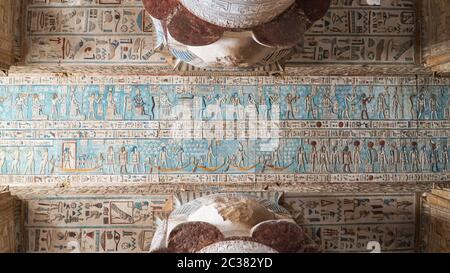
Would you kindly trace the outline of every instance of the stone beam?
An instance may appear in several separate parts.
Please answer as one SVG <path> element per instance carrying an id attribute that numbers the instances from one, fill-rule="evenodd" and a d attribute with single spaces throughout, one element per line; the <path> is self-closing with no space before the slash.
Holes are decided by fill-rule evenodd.
<path id="1" fill-rule="evenodd" d="M 432 192 L 427 194 L 424 204 L 424 208 L 422 228 L 424 245 L 424 251 L 434 253 L 448 253 L 450 250 L 450 189 L 446 188 L 440 189 L 437 188 L 432 190 Z"/>
<path id="2" fill-rule="evenodd" d="M 12 0 L 4 0 L 0 2 L 0 70 L 8 70 L 10 66 L 14 65 L 18 59 L 20 54 L 21 48 L 19 44 L 20 40 L 19 36 L 20 36 L 21 21 L 22 5 L 22 1 Z"/>
<path id="3" fill-rule="evenodd" d="M 421 1 L 422 25 L 422 46 L 423 62 L 425 66 L 430 68 L 434 71 L 438 73 L 446 74 L 450 73 L 450 1 L 446 0 L 425 0 Z"/>
<path id="4" fill-rule="evenodd" d="M 0 188 L 0 253 L 10 253 L 15 252 L 16 245 L 15 244 L 14 219 L 14 200 L 9 191 L 2 191 Z"/>

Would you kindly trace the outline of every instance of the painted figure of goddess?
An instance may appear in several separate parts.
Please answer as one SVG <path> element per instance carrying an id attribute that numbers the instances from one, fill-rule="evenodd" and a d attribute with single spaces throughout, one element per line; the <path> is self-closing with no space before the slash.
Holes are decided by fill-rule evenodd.
<path id="1" fill-rule="evenodd" d="M 338 147 L 336 144 L 334 147 L 333 145 L 331 156 L 331 163 L 333 170 L 334 173 L 340 172 L 339 171 L 340 158 L 339 154 Z"/>
<path id="2" fill-rule="evenodd" d="M 296 94 L 295 96 L 290 93 L 288 93 L 286 97 L 287 111 L 287 119 L 295 119 L 295 113 L 294 104 L 299 98 Z"/>
<path id="3" fill-rule="evenodd" d="M 322 173 L 328 172 L 329 156 L 325 145 L 323 145 L 319 153 L 319 171 Z"/>
<path id="4" fill-rule="evenodd" d="M 46 149 L 45 147 L 42 153 L 41 153 L 39 173 L 42 174 L 46 174 L 48 169 L 49 161 L 48 155 L 49 155 L 47 147 Z"/>
<path id="5" fill-rule="evenodd" d="M 343 151 L 343 172 L 346 173 L 351 173 L 351 165 L 353 164 L 351 151 L 349 150 L 349 146 L 345 146 L 344 150 Z"/>
<path id="6" fill-rule="evenodd" d="M 300 146 L 297 152 L 297 157 L 296 155 L 297 161 L 297 169 L 298 173 L 301 173 L 303 169 L 303 173 L 306 173 L 306 166 L 308 163 L 308 159 L 305 150 L 303 146 Z"/>
<path id="7" fill-rule="evenodd" d="M 121 174 L 125 174 L 128 173 L 127 167 L 128 161 L 128 152 L 127 152 L 125 147 L 121 147 L 121 149 L 119 153 L 119 156 L 118 161 L 119 159 L 120 172 Z"/>
<path id="8" fill-rule="evenodd" d="M 11 170 L 11 174 L 19 174 L 20 160 L 20 150 L 17 146 L 13 153 L 12 158 Z"/>
<path id="9" fill-rule="evenodd" d="M 420 170 L 420 159 L 419 152 L 417 148 L 417 143 L 415 142 L 412 143 L 412 148 L 410 152 L 411 171 L 414 172 L 419 172 Z"/>
<path id="10" fill-rule="evenodd" d="M 430 104 L 430 119 L 434 119 L 437 120 L 438 118 L 438 109 L 440 106 L 440 105 L 437 100 L 437 96 L 435 94 L 431 94 L 430 97 L 429 106 Z"/>
<path id="11" fill-rule="evenodd" d="M 427 149 L 425 144 L 421 147 L 420 151 L 420 155 L 421 171 L 425 171 L 427 168 L 427 164 L 428 166 L 429 160 L 427 154 Z"/>
<path id="12" fill-rule="evenodd" d="M 394 117 L 395 119 L 399 119 L 399 110 L 400 102 L 398 92 L 398 88 L 396 88 L 394 92 L 394 94 L 392 100 L 392 112 L 394 113 Z"/>
<path id="13" fill-rule="evenodd" d="M 448 149 L 447 145 L 445 145 L 443 146 L 442 157 L 443 171 L 447 171 L 448 167 L 449 159 Z"/>
<path id="14" fill-rule="evenodd" d="M 113 93 L 111 87 L 110 89 L 107 97 L 106 116 L 106 120 L 115 120 L 118 114 L 116 101 L 115 101 Z"/>
<path id="15" fill-rule="evenodd" d="M 0 174 L 3 174 L 3 170 L 6 166 L 6 154 L 4 150 L 2 149 L 0 149 Z"/>
<path id="16" fill-rule="evenodd" d="M 30 148 L 27 154 L 26 159 L 26 164 L 25 173 L 28 174 L 34 174 L 35 168 L 35 155 L 34 148 Z"/>
<path id="17" fill-rule="evenodd" d="M 312 145 L 312 149 L 310 155 L 311 170 L 314 174 L 316 171 L 316 166 L 318 162 L 318 155 L 316 147 L 316 143 L 314 140 L 311 145 Z"/>
<path id="18" fill-rule="evenodd" d="M 113 174 L 116 172 L 115 169 L 115 155 L 113 146 L 109 146 L 106 156 L 106 170 L 109 174 Z"/>
<path id="19" fill-rule="evenodd" d="M 66 147 L 64 150 L 63 155 L 63 162 L 64 160 L 63 168 L 70 169 L 74 168 L 72 162 L 74 159 L 74 155 L 73 157 L 72 152 L 70 148 Z"/>
<path id="20" fill-rule="evenodd" d="M 134 102 L 135 112 L 136 115 L 141 116 L 146 115 L 145 108 L 145 103 L 143 97 L 141 96 L 141 92 L 139 88 L 138 90 L 137 88 L 135 97 L 133 98 Z"/>
<path id="21" fill-rule="evenodd" d="M 139 173 L 141 170 L 141 162 L 140 153 L 135 145 L 132 149 L 131 156 L 131 160 L 133 171 L 133 173 Z"/>

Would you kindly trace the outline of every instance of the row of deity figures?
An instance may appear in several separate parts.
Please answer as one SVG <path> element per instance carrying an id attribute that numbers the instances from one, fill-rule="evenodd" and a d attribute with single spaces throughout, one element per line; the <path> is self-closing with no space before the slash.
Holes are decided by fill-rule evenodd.
<path id="1" fill-rule="evenodd" d="M 239 168 L 244 168 L 250 165 L 253 160 L 255 165 L 268 166 L 283 168 L 287 165 L 294 165 L 297 173 L 324 173 L 421 172 L 439 172 L 448 170 L 449 158 L 447 145 L 440 146 L 435 143 L 420 146 L 415 142 L 398 146 L 394 143 L 390 145 L 369 143 L 366 149 L 361 148 L 360 142 L 356 140 L 353 144 L 333 145 L 329 150 L 328 145 L 318 145 L 314 141 L 309 144 L 310 149 L 305 148 L 306 145 L 300 145 L 291 163 L 285 163 L 278 147 L 267 157 L 252 158 L 242 145 L 231 155 L 219 156 L 209 148 L 205 156 L 195 157 L 187 157 L 183 146 L 171 151 L 164 145 L 157 156 L 143 156 L 135 145 L 129 152 L 124 146 L 117 151 L 110 145 L 106 153 L 101 153 L 97 156 L 89 156 L 85 154 L 75 157 L 69 149 L 65 149 L 61 157 L 49 155 L 48 148 L 28 148 L 24 151 L 14 147 L 7 161 L 7 153 L 5 149 L 0 149 L 0 174 L 53 174 L 58 170 L 88 170 L 92 172 L 108 174 L 136 174 L 149 172 L 150 170 L 167 169 L 182 170 L 188 166 L 195 168 L 199 166 L 214 167 L 223 163 L 222 171 L 228 171 L 230 167 Z"/>
<path id="2" fill-rule="evenodd" d="M 319 92 L 320 86 L 311 86 L 311 92 L 304 96 L 300 96 L 297 92 L 293 91 L 288 92 L 284 97 L 284 118 L 289 120 L 292 119 L 321 119 L 325 118 L 344 119 L 378 120 L 399 119 L 406 119 L 404 118 L 426 120 L 424 119 L 436 120 L 442 117 L 438 114 L 443 111 L 445 119 L 446 113 L 450 111 L 450 106 L 439 102 L 439 98 L 445 98 L 445 90 L 442 86 L 438 96 L 436 93 L 423 88 L 419 93 L 406 96 L 405 97 L 403 87 L 397 86 L 393 88 L 385 87 L 383 91 L 375 95 L 374 86 L 367 86 L 367 90 L 358 90 L 358 86 L 353 86 L 350 93 L 344 93 L 335 86 L 329 86 L 325 87 L 323 92 Z"/>
<path id="3" fill-rule="evenodd" d="M 90 172 L 97 172 L 116 173 L 116 169 L 122 173 L 128 173 L 129 168 L 134 173 L 142 173 L 140 153 L 136 147 L 133 147 L 130 153 L 123 146 L 117 155 L 111 146 L 106 154 L 99 153 L 98 156 L 87 154 L 82 154 L 78 156 L 74 153 L 73 149 L 67 148 L 63 149 L 61 156 L 50 155 L 48 148 L 36 148 L 32 147 L 21 149 L 19 147 L 13 148 L 11 153 L 8 153 L 6 149 L 0 149 L 0 174 L 29 174 L 27 175 L 38 174 L 42 175 L 49 174 L 54 174 L 60 171 L 83 171 L 90 170 Z"/>
<path id="4" fill-rule="evenodd" d="M 8 174 L 43 175 L 68 172 L 83 172 L 107 174 L 140 174 L 150 172 L 154 172 L 163 169 L 172 169 L 181 170 L 189 166 L 196 168 L 199 166 L 215 166 L 217 162 L 217 155 L 213 148 L 212 140 L 210 141 L 206 152 L 204 156 L 194 157 L 187 157 L 183 146 L 172 147 L 162 146 L 157 155 L 150 156 L 142 154 L 137 146 L 132 146 L 131 149 L 123 146 L 117 150 L 114 146 L 109 146 L 105 152 L 96 153 L 83 153 L 79 155 L 75 154 L 75 149 L 68 147 L 63 147 L 61 155 L 55 156 L 50 153 L 48 148 L 32 147 L 22 148 L 0 148 L 0 174 Z M 225 160 L 230 164 L 234 164 L 240 167 L 251 160 L 245 157 L 247 157 L 244 147 L 241 144 L 236 153 Z"/>
<path id="5" fill-rule="evenodd" d="M 450 117 L 450 103 L 445 87 L 423 87 L 416 92 L 413 87 L 401 86 L 386 86 L 380 91 L 374 86 L 353 86 L 349 92 L 347 86 L 326 85 L 322 86 L 306 86 L 308 91 L 304 93 L 299 92 L 299 86 L 288 86 L 287 91 L 279 86 L 273 90 L 264 90 L 250 92 L 244 91 L 244 87 L 240 87 L 241 91 L 225 91 L 221 93 L 192 93 L 192 111 L 197 111 L 195 117 L 202 119 L 243 119 L 247 118 L 270 119 L 305 119 L 309 120 L 320 119 L 376 120 L 405 119 L 435 120 Z M 105 90 L 95 91 L 90 91 L 83 87 L 79 93 L 75 88 L 68 88 L 68 92 L 54 92 L 47 101 L 45 94 L 31 93 L 17 93 L 13 98 L 14 119 L 19 120 L 61 120 L 65 119 L 78 120 L 107 120 L 142 119 L 155 120 L 160 111 L 160 119 L 177 119 L 176 110 L 181 107 L 186 107 L 183 101 L 182 94 L 176 94 L 160 92 L 143 94 L 141 88 L 137 88 L 133 91 L 131 86 L 125 86 L 124 92 L 115 90 L 111 87 Z M 282 115 L 272 110 L 278 108 Z"/>
<path id="6" fill-rule="evenodd" d="M 33 147 L 25 148 L 25 152 L 18 147 L 14 147 L 9 153 L 5 148 L 0 148 L 0 174 L 30 174 L 48 174 L 55 173 L 60 158 L 56 156 L 50 155 L 48 148 L 35 148 Z M 7 159 L 10 157 L 10 160 Z"/>
<path id="7" fill-rule="evenodd" d="M 424 144 L 419 147 L 419 143 L 412 141 L 409 145 L 403 142 L 400 146 L 393 142 L 389 145 L 386 141 L 382 140 L 377 144 L 371 141 L 367 143 L 367 147 L 361 147 L 362 142 L 357 140 L 350 144 L 334 144 L 329 150 L 329 145 L 321 145 L 320 148 L 316 141 L 309 142 L 310 148 L 308 152 L 303 144 L 297 150 L 295 158 L 298 173 L 342 173 L 405 172 L 436 172 L 447 171 L 449 162 L 449 156 L 448 149 L 446 144 L 441 147 L 436 143 L 431 142 L 430 145 Z"/>
<path id="8" fill-rule="evenodd" d="M 170 147 L 163 145 L 151 155 L 140 152 L 142 149 L 137 146 L 116 148 L 110 145 L 104 152 L 95 152 L 75 154 L 75 149 L 65 147 L 60 155 L 54 156 L 47 147 L 5 148 L 0 148 L 0 174 L 51 174 L 63 172 L 85 172 L 105 174 L 136 174 L 160 171 L 190 171 L 194 172 L 201 168 L 209 172 L 227 172 L 231 170 L 255 170 L 259 167 L 262 172 L 269 170 L 279 171 L 280 170 L 301 173 L 346 173 L 437 172 L 446 172 L 449 167 L 449 155 L 448 148 L 446 143 L 439 144 L 431 140 L 430 143 L 413 141 L 407 142 L 400 139 L 400 142 L 383 140 L 365 142 L 356 140 L 352 142 L 338 141 L 333 143 L 312 141 L 303 143 L 286 152 L 281 146 L 272 149 L 271 153 L 255 151 L 254 155 L 247 146 L 239 142 L 237 147 L 226 153 L 220 152 L 209 142 L 208 147 L 196 154 L 187 147 L 181 145 Z"/>
<path id="9" fill-rule="evenodd" d="M 32 94 L 20 93 L 14 98 L 14 111 L 16 120 L 62 120 L 66 119 L 75 120 L 121 120 L 129 118 L 146 119 L 152 120 L 156 118 L 155 111 L 157 104 L 156 98 L 152 96 L 146 101 L 143 96 L 141 90 L 137 88 L 133 96 L 131 90 L 124 98 L 123 102 L 119 102 L 118 98 L 110 87 L 105 97 L 104 93 L 91 92 L 88 96 L 85 103 L 84 97 L 77 96 L 77 91 L 73 90 L 66 94 L 53 93 L 48 101 L 50 105 L 47 109 L 45 95 L 33 93 Z M 32 114 L 28 114 L 30 108 Z"/>

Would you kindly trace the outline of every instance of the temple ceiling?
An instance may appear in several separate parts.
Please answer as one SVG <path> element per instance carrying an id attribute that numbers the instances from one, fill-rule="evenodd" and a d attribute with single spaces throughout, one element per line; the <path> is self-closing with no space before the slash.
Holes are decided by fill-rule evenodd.
<path id="1" fill-rule="evenodd" d="M 141 0 L 94 1 L 82 0 L 63 1 L 30 0 L 25 9 L 25 20 L 22 64 L 11 69 L 10 73 L 32 73 L 36 72 L 67 73 L 135 74 L 226 75 L 262 75 L 283 73 L 288 74 L 323 75 L 365 75 L 388 74 L 393 75 L 416 74 L 428 74 L 432 71 L 419 66 L 420 52 L 416 37 L 416 8 L 413 0 L 396 1 L 392 0 L 383 1 L 381 6 L 373 6 L 364 1 L 331 1 L 329 10 L 321 17 L 312 17 L 315 21 L 302 37 L 302 47 L 296 48 L 296 53 L 290 54 L 288 59 L 283 62 L 283 66 L 271 65 L 259 67 L 250 71 L 207 71 L 184 62 L 180 65 L 167 48 L 161 50 L 154 22 Z M 151 1 L 145 1 L 147 10 L 151 10 Z"/>

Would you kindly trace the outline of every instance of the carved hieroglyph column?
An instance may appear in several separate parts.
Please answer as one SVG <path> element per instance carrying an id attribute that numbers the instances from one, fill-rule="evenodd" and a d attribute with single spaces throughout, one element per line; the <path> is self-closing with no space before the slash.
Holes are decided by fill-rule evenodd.
<path id="1" fill-rule="evenodd" d="M 0 253 L 11 253 L 15 252 L 15 239 L 14 218 L 14 199 L 8 191 L 1 192 L 0 189 Z"/>
<path id="2" fill-rule="evenodd" d="M 421 3 L 422 21 L 422 47 L 423 59 L 425 66 L 430 67 L 433 71 L 443 73 L 450 73 L 450 0 L 424 0 L 417 2 Z"/>

